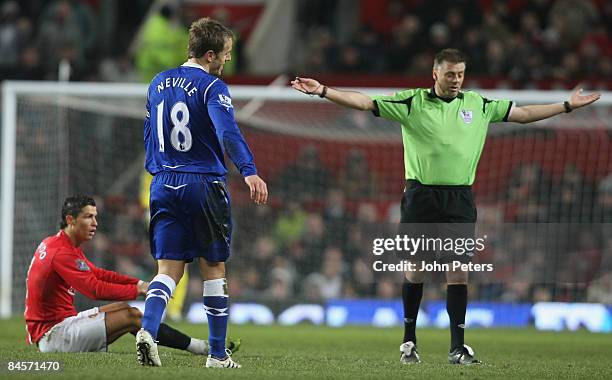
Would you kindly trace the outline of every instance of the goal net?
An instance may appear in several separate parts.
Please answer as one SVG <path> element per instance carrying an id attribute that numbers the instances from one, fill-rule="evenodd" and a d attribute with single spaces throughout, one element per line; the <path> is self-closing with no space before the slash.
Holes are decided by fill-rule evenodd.
<path id="1" fill-rule="evenodd" d="M 233 167 L 228 179 L 233 204 L 234 236 L 228 274 L 233 299 L 273 302 L 292 300 L 319 302 L 334 298 L 395 298 L 400 295 L 393 276 L 376 278 L 371 274 L 372 238 L 386 226 L 393 228 L 399 220 L 399 203 L 404 185 L 403 151 L 399 126 L 364 112 L 348 110 L 285 88 L 233 86 L 231 90 L 238 122 L 254 154 L 260 175 L 269 184 L 270 203 L 262 208 L 251 203 L 245 183 Z M 94 263 L 142 278 L 151 278 L 156 268 L 148 249 L 147 182 L 143 169 L 144 156 L 142 130 L 146 86 L 121 84 L 6 82 L 3 90 L 2 193 L 0 235 L 2 317 L 22 313 L 27 269 L 39 241 L 57 232 L 63 198 L 78 193 L 92 194 L 98 203 L 99 225 L 96 237 L 82 248 Z M 606 93 L 596 105 L 531 125 L 491 125 L 474 187 L 481 222 L 495 239 L 485 253 L 496 260 L 496 270 L 481 282 L 474 297 L 486 300 L 529 300 L 535 297 L 581 301 L 598 294 L 590 291 L 595 285 L 604 294 L 602 280 L 611 269 L 612 233 L 604 222 L 612 222 L 612 94 Z M 568 92 L 514 91 L 483 91 L 489 98 L 510 99 L 520 104 L 562 102 Z M 195 282 L 187 297 L 198 300 L 202 293 Z M 530 244 L 533 235 L 547 235 L 547 243 Z M 568 288 L 533 286 L 538 283 L 573 284 Z M 551 234 L 541 229 L 554 223 L 565 225 Z M 554 263 L 554 271 L 540 278 L 545 264 Z M 361 89 L 372 94 L 394 92 L 390 89 Z"/>

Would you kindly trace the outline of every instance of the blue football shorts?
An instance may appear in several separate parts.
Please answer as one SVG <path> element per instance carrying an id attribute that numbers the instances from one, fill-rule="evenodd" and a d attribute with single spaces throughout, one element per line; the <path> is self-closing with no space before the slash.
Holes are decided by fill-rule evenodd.
<path id="1" fill-rule="evenodd" d="M 163 259 L 191 261 L 197 257 L 202 257 L 211 262 L 225 262 L 230 254 L 230 248 L 232 227 L 230 198 L 223 178 L 194 173 L 162 172 L 155 175 L 152 181 L 150 189 L 150 211 L 151 215 L 149 231 L 151 251 L 153 256 L 156 260 Z"/>

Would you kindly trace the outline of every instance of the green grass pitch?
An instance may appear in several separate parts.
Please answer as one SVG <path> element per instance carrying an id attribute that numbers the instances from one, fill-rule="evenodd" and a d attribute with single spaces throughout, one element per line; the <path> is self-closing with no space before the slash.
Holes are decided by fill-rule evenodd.
<path id="1" fill-rule="evenodd" d="M 535 379 L 549 378 L 554 379 L 612 379 L 612 336 L 608 334 L 595 334 L 581 331 L 557 333 L 536 331 L 532 329 L 473 329 L 466 332 L 466 341 L 476 350 L 477 356 L 486 364 L 468 367 L 446 364 L 448 334 L 447 330 L 421 329 L 418 333 L 422 364 L 408 366 L 399 364 L 399 346 L 402 333 L 400 328 L 385 329 L 366 327 L 334 328 L 306 325 L 288 327 L 274 326 L 230 326 L 230 335 L 242 338 L 242 348 L 234 357 L 244 368 L 237 370 L 213 370 L 203 368 L 204 358 L 160 346 L 163 368 L 141 367 L 137 364 L 133 336 L 125 336 L 111 346 L 108 353 L 58 354 L 41 354 L 33 347 L 25 344 L 25 327 L 22 319 L 0 321 L 0 362 L 4 368 L 0 369 L 0 378 L 32 378 L 32 374 L 11 374 L 5 369 L 8 361 L 58 360 L 63 362 L 63 371 L 55 374 L 47 372 L 43 375 L 63 379 L 170 379 L 174 380 L 238 378 L 247 379 L 312 379 L 316 378 L 337 379 L 375 378 L 380 379 L 481 379 L 500 378 Z M 207 336 L 207 325 L 181 324 L 173 325 L 193 336 Z"/>

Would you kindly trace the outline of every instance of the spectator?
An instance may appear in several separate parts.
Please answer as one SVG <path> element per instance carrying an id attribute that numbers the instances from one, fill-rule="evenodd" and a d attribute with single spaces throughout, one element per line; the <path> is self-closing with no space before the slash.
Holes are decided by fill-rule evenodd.
<path id="1" fill-rule="evenodd" d="M 355 41 L 355 46 L 358 52 L 360 59 L 360 70 L 369 73 L 381 73 L 385 65 L 384 58 L 384 48 L 379 35 L 375 33 L 372 29 L 366 26 L 361 28 L 356 34 Z"/>
<path id="2" fill-rule="evenodd" d="M 308 145 L 300 153 L 295 163 L 287 166 L 281 173 L 277 179 L 275 188 L 279 189 L 284 200 L 288 200 L 302 202 L 307 202 L 312 201 L 316 194 L 324 194 L 332 183 L 332 175 L 321 163 L 318 149 L 313 145 Z"/>
<path id="3" fill-rule="evenodd" d="M 541 167 L 536 164 L 527 164 L 515 168 L 508 187 L 508 208 L 506 217 L 517 222 L 532 222 L 545 221 L 547 218 L 547 208 L 544 202 L 547 195 L 550 191 L 550 186 L 546 177 Z"/>
<path id="4" fill-rule="evenodd" d="M 252 252 L 250 256 L 249 265 L 255 268 L 271 268 L 274 260 L 277 255 L 277 250 L 276 245 L 274 241 L 271 237 L 267 236 L 261 236 L 254 243 Z"/>
<path id="5" fill-rule="evenodd" d="M 608 305 L 612 304 L 612 272 L 610 272 L 595 280 L 589 287 L 587 293 L 587 301 L 589 302 L 606 304 Z"/>
<path id="6" fill-rule="evenodd" d="M 20 9 L 18 4 L 14 1 L 6 1 L 0 8 L 0 69 L 4 70 L 13 70 L 17 68 L 22 50 L 27 45 L 31 27 L 31 25 L 27 19 L 20 17 Z"/>
<path id="7" fill-rule="evenodd" d="M 40 28 L 37 41 L 40 54 L 45 57 L 44 64 L 47 79 L 58 79 L 59 63 L 64 61 L 70 65 L 71 69 L 70 79 L 82 80 L 87 72 L 86 53 L 95 46 L 96 36 L 95 26 L 90 8 L 86 4 L 79 2 L 71 2 L 67 0 L 58 0 L 48 5 L 41 17 Z"/>
<path id="8" fill-rule="evenodd" d="M 554 187 L 557 191 L 551 198 L 551 209 L 550 220 L 556 222 L 568 223 L 569 222 L 588 222 L 592 221 L 593 211 L 593 187 L 586 181 L 582 175 L 574 165 L 567 165 L 564 170 L 562 180 Z"/>
<path id="9" fill-rule="evenodd" d="M 325 251 L 320 271 L 309 275 L 305 280 L 303 286 L 303 292 L 310 301 L 321 301 L 341 297 L 343 285 L 343 277 L 342 279 L 343 269 L 342 252 L 339 248 L 333 247 L 329 247 Z"/>
<path id="10" fill-rule="evenodd" d="M 353 200 L 366 199 L 370 199 L 377 195 L 377 187 L 380 182 L 374 173 L 371 172 L 368 167 L 368 162 L 363 152 L 358 149 L 353 149 L 347 154 L 344 169 L 339 178 L 338 182 L 339 186 L 348 199 Z"/>
<path id="11" fill-rule="evenodd" d="M 283 247 L 289 246 L 300 239 L 306 227 L 306 223 L 307 215 L 298 202 L 289 201 L 281 213 L 277 220 L 273 230 L 275 239 L 278 244 Z"/>
<path id="12" fill-rule="evenodd" d="M 428 50 L 432 52 L 436 52 L 441 50 L 448 46 L 451 42 L 450 30 L 447 25 L 441 22 L 439 22 L 434 24 L 430 27 L 429 32 L 430 46 L 428 46 Z"/>
<path id="13" fill-rule="evenodd" d="M 327 244 L 326 237 L 326 226 L 321 214 L 310 213 L 307 217 L 304 230 L 301 239 L 302 245 L 304 249 L 306 257 L 310 263 L 317 264 L 321 262 L 323 253 Z"/>
<path id="14" fill-rule="evenodd" d="M 598 188 L 597 206 L 594 208 L 597 212 L 595 219 L 594 218 L 595 222 L 608 223 L 612 223 L 612 172 L 600 182 Z"/>
<path id="15" fill-rule="evenodd" d="M 270 283 L 265 292 L 265 297 L 271 301 L 287 301 L 291 299 L 293 295 L 294 284 L 295 280 L 295 272 L 290 263 L 285 257 L 279 256 L 275 257 L 273 265 L 269 275 L 270 279 Z"/>
<path id="16" fill-rule="evenodd" d="M 340 47 L 339 56 L 339 60 L 335 67 L 335 71 L 337 72 L 356 73 L 365 72 L 365 64 L 366 58 L 361 56 L 360 52 L 355 46 L 351 45 L 345 45 Z"/>
<path id="17" fill-rule="evenodd" d="M 45 73 L 43 68 L 40 62 L 38 50 L 33 44 L 28 46 L 24 47 L 20 55 L 20 61 L 19 66 L 16 71 L 14 79 L 27 80 L 43 80 L 45 77 Z"/>
<path id="18" fill-rule="evenodd" d="M 396 27 L 392 30 L 391 37 L 391 41 L 389 46 L 385 52 L 386 69 L 395 72 L 403 72 L 410 67 L 414 52 L 418 51 L 422 48 L 421 35 L 421 24 L 419 19 L 415 15 L 409 14 L 404 16 Z"/>
<path id="19" fill-rule="evenodd" d="M 455 46 L 461 46 L 465 35 L 465 27 L 463 13 L 461 8 L 453 7 L 448 10 L 445 18 L 445 22 L 449 29 L 450 37 L 450 45 Z"/>
<path id="20" fill-rule="evenodd" d="M 556 0 L 550 11 L 549 17 L 556 22 L 559 27 L 559 31 L 564 45 L 568 50 L 574 49 L 579 42 L 584 38 L 596 23 L 598 18 L 597 9 L 591 0 Z"/>
<path id="21" fill-rule="evenodd" d="M 486 48 L 486 62 L 487 74 L 493 76 L 503 76 L 507 75 L 510 69 L 510 58 L 506 55 L 507 49 L 503 41 L 495 39 L 488 42 Z"/>
<path id="22" fill-rule="evenodd" d="M 264 281 L 257 267 L 252 266 L 248 266 L 242 273 L 240 277 L 243 283 L 243 292 L 239 295 L 245 299 L 256 299 L 260 298 L 265 288 Z M 201 281 L 198 282 L 201 288 Z"/>
<path id="23" fill-rule="evenodd" d="M 398 287 L 396 283 L 393 282 L 393 280 L 387 277 L 383 277 L 376 282 L 376 292 L 375 297 L 379 299 L 395 299 L 400 296 L 397 291 Z"/>
<path id="24" fill-rule="evenodd" d="M 331 188 L 327 193 L 325 200 L 323 212 L 323 221 L 326 226 L 325 231 L 326 237 L 325 239 L 328 243 L 340 246 L 346 241 L 346 229 L 350 222 L 349 216 L 347 215 L 345 194 L 342 190 L 335 188 Z"/>
<path id="25" fill-rule="evenodd" d="M 179 18 L 178 12 L 174 5 L 169 3 L 162 6 L 159 13 L 152 16 L 144 25 L 141 38 L 136 56 L 136 66 L 143 82 L 150 82 L 153 77 L 159 72 L 169 68 L 175 67 L 186 61 L 185 48 L 187 45 L 188 34 L 186 29 Z"/>
<path id="26" fill-rule="evenodd" d="M 318 27 L 316 28 L 310 28 L 307 33 L 307 37 L 305 43 L 306 48 L 305 51 L 307 52 L 302 59 L 301 70 L 309 72 L 322 73 L 330 71 L 337 63 L 337 48 L 338 48 L 336 40 L 329 29 L 324 27 Z"/>
<path id="27" fill-rule="evenodd" d="M 486 70 L 485 41 L 478 27 L 470 27 L 465 33 L 462 45 L 466 55 L 470 57 L 469 66 L 470 64 L 470 70 L 476 74 L 484 74 Z"/>

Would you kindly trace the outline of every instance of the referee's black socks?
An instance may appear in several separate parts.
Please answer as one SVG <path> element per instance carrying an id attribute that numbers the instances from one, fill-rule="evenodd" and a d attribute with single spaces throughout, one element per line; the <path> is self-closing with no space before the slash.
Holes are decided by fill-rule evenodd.
<path id="1" fill-rule="evenodd" d="M 404 282 L 402 288 L 402 296 L 404 311 L 404 337 L 403 342 L 412 341 L 416 346 L 416 322 L 419 309 L 423 293 L 423 283 L 416 283 Z"/>
<path id="2" fill-rule="evenodd" d="M 467 284 L 451 284 L 447 286 L 447 311 L 449 315 L 450 322 L 451 344 L 451 351 L 464 345 L 464 336 L 465 320 L 467 305 Z"/>

